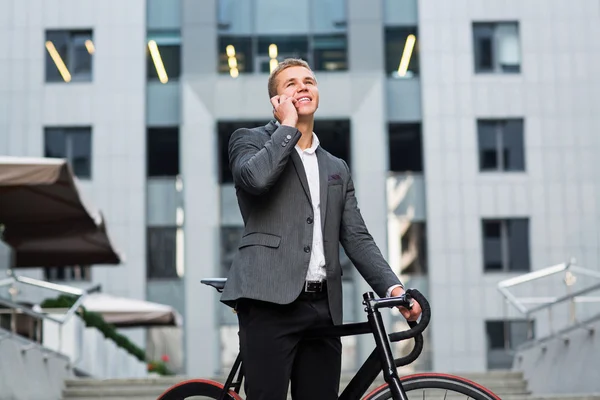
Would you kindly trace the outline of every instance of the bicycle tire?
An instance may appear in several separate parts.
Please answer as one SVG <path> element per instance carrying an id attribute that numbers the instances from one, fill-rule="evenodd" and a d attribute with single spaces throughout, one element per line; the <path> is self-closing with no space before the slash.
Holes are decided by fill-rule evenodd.
<path id="1" fill-rule="evenodd" d="M 488 389 L 476 383 L 461 377 L 452 375 L 433 373 L 425 373 L 406 376 L 401 378 L 402 386 L 407 394 L 416 391 L 426 389 L 438 389 L 450 391 L 457 394 L 466 395 L 475 400 L 502 400 L 498 396 Z M 393 399 L 387 383 L 375 389 L 362 399 L 364 400 L 386 400 Z"/>
<path id="2" fill-rule="evenodd" d="M 166 390 L 157 400 L 184 400 L 193 397 L 202 396 L 208 399 L 218 399 L 222 392 L 224 387 L 221 383 L 215 381 L 200 379 L 195 379 L 191 380 L 183 381 Z M 227 400 L 243 400 L 238 394 L 231 390 L 228 393 Z"/>

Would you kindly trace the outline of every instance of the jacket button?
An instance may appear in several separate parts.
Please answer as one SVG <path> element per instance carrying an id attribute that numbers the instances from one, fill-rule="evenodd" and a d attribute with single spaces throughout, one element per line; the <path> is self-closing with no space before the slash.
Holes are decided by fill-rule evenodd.
<path id="1" fill-rule="evenodd" d="M 306 253 L 310 253 L 311 249 L 310 250 L 310 246 L 306 246 L 305 245 L 304 250 Z"/>
<path id="2" fill-rule="evenodd" d="M 310 217 L 308 217 L 306 221 L 307 221 L 308 224 L 312 224 L 313 223 L 313 219 Z"/>

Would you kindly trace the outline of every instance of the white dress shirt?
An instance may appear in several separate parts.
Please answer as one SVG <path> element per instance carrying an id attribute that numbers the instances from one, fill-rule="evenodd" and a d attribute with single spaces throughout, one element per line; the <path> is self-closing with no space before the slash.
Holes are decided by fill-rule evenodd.
<path id="1" fill-rule="evenodd" d="M 326 279 L 325 260 L 323 238 L 321 226 L 320 195 L 320 188 L 319 169 L 316 151 L 320 143 L 316 134 L 313 131 L 312 144 L 309 148 L 302 150 L 298 145 L 294 146 L 302 161 L 307 178 L 314 215 L 313 220 L 313 236 L 309 266 L 306 278 L 307 281 L 322 281 Z"/>
<path id="2" fill-rule="evenodd" d="M 312 144 L 309 148 L 302 150 L 298 145 L 294 146 L 302 161 L 307 179 L 312 203 L 314 217 L 313 220 L 313 236 L 309 266 L 306 278 L 307 281 L 322 281 L 326 280 L 325 258 L 324 251 L 323 236 L 321 226 L 320 197 L 320 188 L 319 169 L 316 151 L 320 143 L 317 136 L 313 131 Z M 387 289 L 386 295 L 390 298 L 392 290 L 398 287 L 402 287 L 402 285 L 394 285 Z"/>

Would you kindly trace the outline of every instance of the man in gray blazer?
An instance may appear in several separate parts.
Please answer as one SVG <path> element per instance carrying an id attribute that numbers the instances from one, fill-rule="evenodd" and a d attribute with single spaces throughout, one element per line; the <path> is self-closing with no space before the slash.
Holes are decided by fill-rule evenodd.
<path id="1" fill-rule="evenodd" d="M 237 130 L 230 138 L 229 155 L 239 205 L 245 227 L 221 300 L 237 310 L 240 328 L 240 350 L 245 363 L 247 400 L 284 400 L 291 380 L 292 398 L 299 400 L 318 400 L 337 399 L 341 366 L 341 343 L 339 338 L 303 340 L 302 334 L 306 329 L 342 323 L 342 271 L 339 260 L 340 242 L 359 272 L 379 296 L 400 296 L 404 290 L 399 280 L 383 257 L 368 231 L 359 210 L 350 171 L 345 161 L 335 157 L 319 146 L 318 137 L 313 131 L 315 113 L 320 102 L 316 78 L 306 61 L 289 59 L 279 64 L 270 75 L 268 86 L 275 119 L 264 127 Z M 416 320 L 422 311 L 416 302 L 412 310 L 400 309 L 406 319 Z"/>

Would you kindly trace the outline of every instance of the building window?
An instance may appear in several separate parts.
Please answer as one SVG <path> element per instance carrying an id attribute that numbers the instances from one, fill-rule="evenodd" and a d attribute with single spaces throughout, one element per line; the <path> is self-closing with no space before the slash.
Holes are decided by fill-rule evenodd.
<path id="1" fill-rule="evenodd" d="M 219 150 L 219 183 L 233 183 L 233 177 L 229 165 L 228 145 L 231 136 L 237 129 L 244 128 L 252 128 L 266 125 L 269 121 L 239 121 L 231 122 L 221 121 L 217 123 L 218 142 Z"/>
<path id="2" fill-rule="evenodd" d="M 487 354 L 488 364 L 488 369 L 510 369 L 513 363 L 514 351 L 521 345 L 534 337 L 534 328 L 533 321 L 519 320 L 490 320 L 485 322 L 486 326 L 486 331 L 488 355 Z"/>
<path id="3" fill-rule="evenodd" d="M 183 240 L 182 229 L 175 227 L 147 227 L 147 279 L 173 279 L 183 276 L 182 263 Z"/>
<path id="4" fill-rule="evenodd" d="M 390 123 L 388 126 L 388 135 L 389 165 L 390 171 L 399 172 L 423 172 L 422 139 L 421 124 L 417 123 Z"/>
<path id="5" fill-rule="evenodd" d="M 519 73 L 521 68 L 521 55 L 518 23 L 514 22 L 506 22 L 502 23 L 473 23 L 473 30 L 475 73 Z"/>
<path id="6" fill-rule="evenodd" d="M 44 148 L 45 157 L 66 159 L 69 163 L 74 173 L 78 178 L 91 179 L 91 164 L 92 152 L 91 127 L 54 127 L 45 129 Z"/>
<path id="7" fill-rule="evenodd" d="M 222 226 L 221 229 L 221 276 L 227 277 L 234 258 L 237 252 L 241 238 L 243 234 L 244 228 L 243 226 Z"/>
<path id="8" fill-rule="evenodd" d="M 62 281 L 80 281 L 87 282 L 91 281 L 91 267 L 87 265 L 83 266 L 76 266 L 54 267 L 44 267 L 44 280 L 49 281 L 55 282 Z"/>
<path id="9" fill-rule="evenodd" d="M 218 43 L 219 53 L 219 73 L 228 73 L 233 77 L 237 77 L 241 73 L 248 73 L 254 71 L 254 67 L 253 42 L 251 37 L 239 37 L 221 36 Z"/>
<path id="10" fill-rule="evenodd" d="M 249 36 L 245 37 L 233 36 L 220 36 L 218 45 L 219 49 L 219 72 L 236 77 L 241 73 L 269 73 L 280 62 L 287 58 L 300 58 L 308 62 L 312 69 L 316 71 L 344 71 L 348 69 L 347 54 L 347 39 L 345 34 L 326 35 Z"/>
<path id="11" fill-rule="evenodd" d="M 479 153 L 479 163 L 480 171 L 525 171 L 523 119 L 509 119 L 507 120 L 480 120 L 477 122 Z"/>
<path id="12" fill-rule="evenodd" d="M 170 81 L 177 81 L 181 73 L 181 39 L 180 32 L 170 31 L 162 32 L 149 32 L 147 46 L 147 75 L 148 81 L 158 81 L 164 84 Z"/>
<path id="13" fill-rule="evenodd" d="M 525 218 L 517 218 L 513 219 L 486 219 L 482 221 L 484 272 L 525 272 L 530 270 L 529 239 L 529 220 Z"/>
<path id="14" fill-rule="evenodd" d="M 75 30 L 71 31 L 63 30 L 48 30 L 46 34 L 45 49 L 46 47 L 46 82 L 88 82 L 92 80 L 92 58 L 95 51 L 95 45 L 93 41 L 91 30 Z"/>
<path id="15" fill-rule="evenodd" d="M 427 255 L 426 226 L 425 222 L 408 221 L 408 226 L 401 237 L 401 274 L 419 275 L 423 275 L 427 274 Z"/>
<path id="16" fill-rule="evenodd" d="M 342 71 L 348 69 L 347 52 L 347 0 L 313 0 L 291 1 L 255 0 L 218 0 L 217 15 L 219 63 L 218 71 L 236 78 L 241 73 L 268 73 L 279 62 L 288 57 L 298 57 L 306 60 L 314 71 Z"/>
<path id="17" fill-rule="evenodd" d="M 350 126 L 350 120 L 315 120 L 314 130 L 317 135 L 320 142 L 320 146 L 336 157 L 343 159 L 351 169 L 351 149 Z"/>
<path id="18" fill-rule="evenodd" d="M 147 133 L 147 177 L 174 177 L 179 175 L 180 167 L 180 156 L 179 131 L 179 127 L 162 127 L 158 128 L 148 128 Z"/>
<path id="19" fill-rule="evenodd" d="M 341 158 L 351 167 L 350 126 L 350 120 L 315 120 L 314 130 L 318 136 L 321 146 L 330 153 L 335 156 Z M 219 154 L 219 183 L 233 183 L 233 177 L 229 165 L 229 161 L 228 148 L 229 140 L 234 131 L 240 128 L 250 128 L 267 125 L 268 121 L 245 121 L 226 122 L 222 121 L 217 123 Z"/>
<path id="20" fill-rule="evenodd" d="M 411 78 L 419 75 L 419 52 L 417 40 L 417 27 L 385 27 L 385 55 L 386 71 L 388 75 L 394 78 Z"/>

